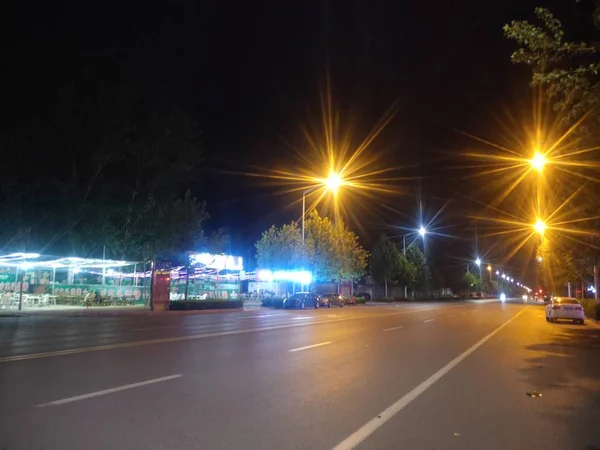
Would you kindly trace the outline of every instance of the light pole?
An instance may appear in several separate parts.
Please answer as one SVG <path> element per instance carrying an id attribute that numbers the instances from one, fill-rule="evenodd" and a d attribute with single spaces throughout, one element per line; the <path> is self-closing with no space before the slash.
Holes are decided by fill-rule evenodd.
<path id="1" fill-rule="evenodd" d="M 403 254 L 405 261 L 406 259 L 406 237 L 411 235 L 413 233 L 409 233 L 402 236 L 403 240 Z M 419 235 L 424 239 L 424 238 L 427 233 L 427 229 L 423 226 L 421 226 L 418 231 Z M 404 289 L 404 298 L 407 298 L 407 287 L 405 282 Z"/>
<path id="2" fill-rule="evenodd" d="M 489 273 L 490 278 L 490 282 L 494 281 L 492 279 L 492 269 L 491 265 L 488 264 L 487 269 Z"/>

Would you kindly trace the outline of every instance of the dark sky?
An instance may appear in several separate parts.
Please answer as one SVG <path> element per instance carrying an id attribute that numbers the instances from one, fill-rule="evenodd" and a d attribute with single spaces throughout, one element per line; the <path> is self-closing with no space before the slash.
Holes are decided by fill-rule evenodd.
<path id="1" fill-rule="evenodd" d="M 428 177 L 418 181 L 397 182 L 398 191 L 411 195 L 385 196 L 361 207 L 362 237 L 369 247 L 380 232 L 393 225 L 408 226 L 417 219 L 418 192 L 428 220 L 443 203 L 450 202 L 435 224 L 453 235 L 470 238 L 457 246 L 457 239 L 435 239 L 429 249 L 434 254 L 451 253 L 455 264 L 475 253 L 474 230 L 466 227 L 464 195 L 478 188 L 443 169 L 449 155 L 460 153 L 467 144 L 452 128 L 498 138 L 499 129 L 492 118 L 496 112 L 530 103 L 527 68 L 511 65 L 509 58 L 513 45 L 502 36 L 502 25 L 512 19 L 532 19 L 534 6 L 547 6 L 568 22 L 583 18 L 586 6 L 568 1 L 521 0 L 497 2 L 448 0 L 428 1 L 379 0 L 202 1 L 183 0 L 136 2 L 58 2 L 20 1 L 5 16 L 4 62 L 8 62 L 4 89 L 5 128 L 25 123 L 49 110 L 60 88 L 78 79 L 121 81 L 140 85 L 170 97 L 199 120 L 203 131 L 203 144 L 207 159 L 205 169 L 194 186 L 195 195 L 208 201 L 214 227 L 225 226 L 232 232 L 234 252 L 246 255 L 264 227 L 298 218 L 301 210 L 288 207 L 291 197 L 273 195 L 273 188 L 260 185 L 257 180 L 227 173 L 248 171 L 250 165 L 267 168 L 295 161 L 290 145 L 299 150 L 304 144 L 299 125 L 319 113 L 319 97 L 329 72 L 333 96 L 342 116 L 356 118 L 357 135 L 373 126 L 385 110 L 397 101 L 397 115 L 373 146 L 384 153 L 380 164 L 392 167 L 420 162 L 407 175 Z M 385 213 L 380 204 L 396 208 L 400 213 Z"/>

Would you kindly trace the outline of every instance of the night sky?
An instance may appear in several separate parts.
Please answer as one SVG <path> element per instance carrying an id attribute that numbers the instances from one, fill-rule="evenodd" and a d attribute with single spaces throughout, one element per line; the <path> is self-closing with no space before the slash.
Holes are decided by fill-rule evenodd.
<path id="1" fill-rule="evenodd" d="M 355 117 L 357 136 L 372 127 L 390 105 L 397 104 L 397 115 L 372 146 L 384 154 L 380 163 L 391 167 L 417 165 L 401 172 L 401 176 L 422 177 L 419 181 L 397 181 L 398 195 L 388 195 L 360 205 L 361 239 L 369 248 L 382 230 L 394 234 L 392 226 L 416 226 L 420 198 L 428 221 L 443 204 L 447 206 L 434 224 L 455 237 L 430 240 L 428 252 L 448 267 L 462 267 L 475 252 L 474 227 L 464 215 L 473 211 L 464 196 L 476 196 L 484 203 L 492 195 L 448 168 L 450 159 L 472 144 L 454 129 L 502 140 L 502 131 L 494 117 L 530 104 L 529 69 L 509 63 L 513 45 L 502 36 L 502 25 L 513 19 L 532 19 L 534 6 L 547 6 L 569 25 L 587 17 L 589 5 L 555 1 L 527 0 L 496 2 L 468 1 L 389 1 L 323 0 L 243 2 L 182 0 L 156 2 L 14 2 L 16 9 L 4 15 L 4 40 L 3 132 L 48 114 L 60 89 L 76 80 L 128 82 L 170 97 L 201 123 L 206 164 L 192 188 L 196 196 L 207 201 L 212 218 L 210 227 L 228 227 L 232 237 L 232 252 L 247 256 L 263 228 L 300 217 L 300 205 L 287 195 L 273 195 L 276 189 L 234 172 L 248 172 L 250 167 L 281 167 L 296 160 L 293 150 L 305 146 L 299 125 L 319 113 L 319 99 L 329 72 L 333 97 L 343 117 Z M 452 271 L 436 274 L 443 283 Z M 520 261 L 507 262 L 524 271 Z M 492 246 L 481 237 L 479 246 Z"/>

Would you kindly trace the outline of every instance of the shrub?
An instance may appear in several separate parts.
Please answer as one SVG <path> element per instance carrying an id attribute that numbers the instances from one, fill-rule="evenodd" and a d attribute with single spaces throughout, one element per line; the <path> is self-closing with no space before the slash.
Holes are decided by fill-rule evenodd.
<path id="1" fill-rule="evenodd" d="M 169 310 L 197 310 L 220 309 L 237 309 L 243 307 L 243 302 L 240 300 L 186 300 L 182 301 L 173 301 L 169 302 Z"/>
<path id="2" fill-rule="evenodd" d="M 595 299 L 591 298 L 592 299 L 577 299 L 583 307 L 586 315 L 588 318 L 593 319 L 600 320 L 600 303 L 596 303 Z"/>
<path id="3" fill-rule="evenodd" d="M 279 298 L 276 297 L 272 298 L 266 298 L 262 299 L 262 301 L 261 305 L 265 307 L 279 308 L 283 308 L 283 298 Z"/>
<path id="4" fill-rule="evenodd" d="M 357 297 L 356 300 L 356 304 L 365 304 L 367 302 L 366 298 L 362 297 Z"/>

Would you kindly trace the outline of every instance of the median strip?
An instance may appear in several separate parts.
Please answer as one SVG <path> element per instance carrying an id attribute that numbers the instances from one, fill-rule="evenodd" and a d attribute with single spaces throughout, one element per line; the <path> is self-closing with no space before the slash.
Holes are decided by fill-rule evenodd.
<path id="1" fill-rule="evenodd" d="M 333 343 L 331 342 L 333 341 L 329 341 L 321 343 L 312 345 L 311 345 L 293 349 L 290 349 L 289 352 L 296 352 L 305 350 L 313 348 L 319 347 Z"/>
<path id="2" fill-rule="evenodd" d="M 182 373 L 173 375 L 163 377 L 145 381 L 121 386 L 113 388 L 72 397 L 45 403 L 34 406 L 37 408 L 52 406 L 56 406 L 74 402 L 96 397 L 110 394 L 126 390 L 153 384 L 182 377 Z"/>

